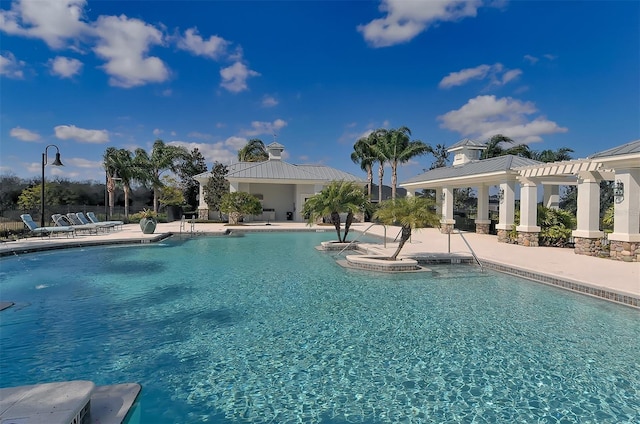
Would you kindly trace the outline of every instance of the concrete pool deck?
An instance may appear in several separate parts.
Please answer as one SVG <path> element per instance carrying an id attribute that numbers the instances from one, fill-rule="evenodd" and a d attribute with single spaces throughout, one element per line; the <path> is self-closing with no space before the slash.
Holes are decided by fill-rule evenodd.
<path id="1" fill-rule="evenodd" d="M 575 254 L 571 248 L 527 247 L 497 242 L 497 236 L 472 233 L 462 233 L 480 260 L 486 267 L 519 275 L 523 277 L 636 307 L 640 307 L 640 262 L 625 262 Z M 154 234 L 142 234 L 138 224 L 125 224 L 121 230 L 93 235 L 79 235 L 74 238 L 60 236 L 49 238 L 34 237 L 0 244 L 0 256 L 17 255 L 29 252 L 63 248 L 109 244 L 152 243 L 177 234 L 192 234 L 189 222 L 182 231 L 180 221 L 169 223 L 159 223 Z M 456 233 L 449 236 L 436 229 L 422 229 L 414 233 L 401 252 L 401 256 L 417 258 L 449 253 L 469 255 L 469 251 L 461 236 Z M 287 221 L 270 223 L 258 222 L 239 226 L 211 223 L 194 223 L 193 230 L 195 234 L 222 234 L 228 230 L 237 232 L 272 231 L 322 231 L 336 234 L 332 225 L 317 225 L 309 226 L 305 223 Z M 398 245 L 392 240 L 399 234 L 400 228 L 387 226 L 386 230 L 387 244 L 368 245 L 364 248 L 390 256 Z M 357 239 L 362 232 L 381 237 L 385 236 L 385 227 L 368 223 L 354 223 L 349 240 Z M 7 302 L 12 299 L 0 299 Z"/>

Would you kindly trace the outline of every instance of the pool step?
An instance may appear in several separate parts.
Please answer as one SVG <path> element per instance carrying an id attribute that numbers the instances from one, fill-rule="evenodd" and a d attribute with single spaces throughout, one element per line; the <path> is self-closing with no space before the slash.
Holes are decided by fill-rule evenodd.
<path id="1" fill-rule="evenodd" d="M 94 383 L 89 381 L 72 381 L 64 382 L 48 383 L 0 389 L 0 424 L 121 424 L 127 415 L 142 387 L 136 383 L 130 383 L 96 387 Z"/>

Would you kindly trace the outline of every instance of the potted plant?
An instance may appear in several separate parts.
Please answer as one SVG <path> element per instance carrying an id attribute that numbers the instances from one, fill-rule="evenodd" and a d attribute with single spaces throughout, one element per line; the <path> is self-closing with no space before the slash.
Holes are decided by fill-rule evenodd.
<path id="1" fill-rule="evenodd" d="M 153 210 L 144 208 L 140 213 L 141 217 L 140 222 L 140 226 L 143 234 L 154 234 L 157 224 L 157 214 Z"/>

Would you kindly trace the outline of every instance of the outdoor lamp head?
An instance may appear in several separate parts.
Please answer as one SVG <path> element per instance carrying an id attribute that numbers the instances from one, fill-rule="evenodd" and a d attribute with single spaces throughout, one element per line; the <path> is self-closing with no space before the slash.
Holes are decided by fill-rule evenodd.
<path id="1" fill-rule="evenodd" d="M 60 154 L 58 151 L 55 156 L 55 160 L 54 161 L 51 165 L 56 166 L 64 166 L 60 159 Z"/>

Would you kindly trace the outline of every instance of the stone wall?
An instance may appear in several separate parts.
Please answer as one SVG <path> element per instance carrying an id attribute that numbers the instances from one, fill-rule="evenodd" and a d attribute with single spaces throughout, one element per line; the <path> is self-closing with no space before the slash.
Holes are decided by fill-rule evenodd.
<path id="1" fill-rule="evenodd" d="M 510 232 L 509 230 L 499 229 L 497 231 L 498 242 L 505 243 L 511 243 Z"/>
<path id="2" fill-rule="evenodd" d="M 519 245 L 531 247 L 535 247 L 539 246 L 539 232 L 518 232 L 517 240 L 517 244 Z"/>
<path id="3" fill-rule="evenodd" d="M 603 252 L 603 247 L 600 238 L 590 238 L 574 237 L 574 252 L 575 254 L 591 256 L 601 256 Z"/>
<path id="4" fill-rule="evenodd" d="M 610 246 L 610 255 L 611 259 L 624 261 L 629 262 L 640 262 L 640 242 L 610 241 L 609 248 Z"/>
<path id="5" fill-rule="evenodd" d="M 441 224 L 440 230 L 442 234 L 449 234 L 453 233 L 454 225 L 455 224 L 445 224 L 441 223 L 440 226 Z"/>
<path id="6" fill-rule="evenodd" d="M 209 218 L 209 210 L 207 209 L 198 209 L 198 219 L 201 220 L 208 220 Z"/>

